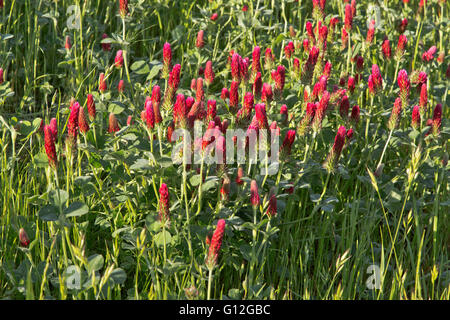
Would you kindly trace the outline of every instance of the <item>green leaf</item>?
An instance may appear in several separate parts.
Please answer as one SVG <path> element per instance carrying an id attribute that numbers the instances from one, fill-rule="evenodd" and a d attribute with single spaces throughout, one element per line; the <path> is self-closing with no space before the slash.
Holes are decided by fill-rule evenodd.
<path id="1" fill-rule="evenodd" d="M 189 180 L 191 185 L 194 186 L 196 186 L 200 184 L 200 176 L 198 173 L 197 175 L 193 175 Z"/>
<path id="2" fill-rule="evenodd" d="M 88 263 L 87 267 L 89 275 L 93 274 L 91 273 L 99 270 L 103 267 L 104 261 L 104 260 L 103 256 L 98 254 L 94 254 L 88 258 Z"/>
<path id="3" fill-rule="evenodd" d="M 109 104 L 108 108 L 108 112 L 116 114 L 118 114 L 122 113 L 125 109 L 125 105 L 123 103 L 116 101 L 115 101 L 110 104 Z"/>
<path id="4" fill-rule="evenodd" d="M 162 64 L 156 64 L 158 65 L 154 65 L 151 70 L 147 78 L 147 80 L 151 80 L 152 79 L 159 74 L 159 73 L 163 66 Z"/>
<path id="5" fill-rule="evenodd" d="M 62 207 L 67 202 L 69 197 L 68 193 L 65 190 L 59 189 L 55 190 L 51 190 L 48 195 L 48 198 L 51 203 L 57 207 Z"/>
<path id="6" fill-rule="evenodd" d="M 91 181 L 92 177 L 90 176 L 80 176 L 74 179 L 74 182 L 77 186 L 81 186 L 80 187 L 85 185 L 89 182 Z"/>
<path id="7" fill-rule="evenodd" d="M 58 220 L 59 210 L 56 206 L 52 205 L 46 205 L 40 209 L 38 215 L 41 220 L 46 221 L 56 221 Z"/>
<path id="8" fill-rule="evenodd" d="M 84 215 L 88 213 L 89 211 L 89 209 L 87 205 L 81 202 L 74 202 L 68 206 L 65 210 L 64 208 L 64 213 L 66 216 L 67 217 L 76 217 Z"/>
<path id="9" fill-rule="evenodd" d="M 202 192 L 206 192 L 217 187 L 218 181 L 218 180 L 216 177 L 215 179 L 211 179 L 204 182 L 202 186 Z"/>
<path id="10" fill-rule="evenodd" d="M 149 160 L 147 159 L 137 159 L 135 163 L 130 166 L 130 170 L 148 170 L 152 168 L 149 163 Z"/>
<path id="11" fill-rule="evenodd" d="M 158 218 L 158 217 L 155 213 L 151 212 L 153 213 L 148 214 L 145 221 L 146 228 L 151 232 L 154 232 L 152 233 L 159 231 L 161 228 L 161 223 Z"/>
<path id="12" fill-rule="evenodd" d="M 167 245 L 171 243 L 172 239 L 172 237 L 170 233 L 166 230 L 164 230 L 160 232 L 154 237 L 155 244 L 159 246 L 164 246 L 164 242 Z"/>
<path id="13" fill-rule="evenodd" d="M 120 285 L 124 283 L 126 279 L 126 274 L 124 270 L 120 268 L 117 268 L 113 270 L 110 275 L 110 279 L 112 279 L 113 280 L 115 284 L 119 284 Z"/>
<path id="14" fill-rule="evenodd" d="M 148 74 L 150 70 L 149 65 L 144 60 L 140 60 L 133 63 L 130 68 L 134 73 L 141 75 Z"/>
<path id="15" fill-rule="evenodd" d="M 33 159 L 33 161 L 36 167 L 39 168 L 46 168 L 48 165 L 48 158 L 46 154 L 44 153 L 38 153 Z"/>

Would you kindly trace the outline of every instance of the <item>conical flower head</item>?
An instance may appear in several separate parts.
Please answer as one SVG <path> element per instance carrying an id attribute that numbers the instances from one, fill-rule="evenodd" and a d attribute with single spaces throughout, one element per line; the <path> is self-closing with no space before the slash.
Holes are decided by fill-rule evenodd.
<path id="1" fill-rule="evenodd" d="M 256 118 L 258 122 L 258 128 L 261 129 L 267 129 L 268 127 L 268 122 L 266 112 L 265 104 L 261 103 L 263 104 L 257 104 L 255 107 L 255 112 Z"/>
<path id="2" fill-rule="evenodd" d="M 230 107 L 234 110 L 237 110 L 239 101 L 238 88 L 239 90 L 239 83 L 235 81 L 232 81 L 229 93 L 230 97 L 229 99 L 229 103 Z"/>
<path id="3" fill-rule="evenodd" d="M 231 63 L 231 70 L 232 80 L 235 82 L 240 83 L 241 80 L 240 75 L 240 62 L 241 58 L 238 53 L 234 53 L 232 56 Z"/>
<path id="4" fill-rule="evenodd" d="M 426 113 L 427 109 L 427 103 L 428 99 L 427 90 L 427 86 L 426 84 L 422 84 L 421 87 L 420 96 L 420 100 L 419 104 L 420 108 L 420 112 L 422 116 Z"/>
<path id="5" fill-rule="evenodd" d="M 167 79 L 167 78 L 172 67 L 172 52 L 170 43 L 166 42 L 164 45 L 163 50 L 163 63 L 162 74 L 162 78 Z"/>
<path id="6" fill-rule="evenodd" d="M 261 71 L 260 58 L 261 60 L 261 51 L 259 46 L 257 46 L 253 49 L 252 56 L 252 78 L 253 80 L 257 73 Z"/>
<path id="7" fill-rule="evenodd" d="M 123 55 L 123 51 L 122 50 L 118 50 L 115 57 L 115 67 L 119 69 L 122 68 L 124 61 Z"/>
<path id="8" fill-rule="evenodd" d="M 397 98 L 394 103 L 394 106 L 392 110 L 390 118 L 388 124 L 388 129 L 390 130 L 394 130 L 398 124 L 401 113 L 402 107 L 402 102 L 401 98 Z"/>
<path id="9" fill-rule="evenodd" d="M 260 203 L 260 198 L 258 190 L 258 186 L 256 180 L 252 180 L 251 182 L 250 191 L 251 192 L 250 199 L 252 205 L 255 210 L 259 205 Z"/>
<path id="10" fill-rule="evenodd" d="M 198 35 L 197 33 L 196 46 L 198 48 L 203 48 L 204 46 L 204 30 L 199 30 Z"/>
<path id="11" fill-rule="evenodd" d="M 255 76 L 254 82 L 252 87 L 254 96 L 258 98 L 261 96 L 262 84 L 262 77 L 261 72 L 257 72 Z"/>
<path id="12" fill-rule="evenodd" d="M 367 34 L 366 38 L 366 42 L 369 44 L 371 44 L 373 40 L 375 31 L 375 20 L 371 20 Z"/>
<path id="13" fill-rule="evenodd" d="M 145 103 L 144 107 L 145 109 L 145 121 L 148 129 L 153 129 L 155 124 L 155 116 L 153 106 L 153 104 L 150 97 L 147 97 Z"/>
<path id="14" fill-rule="evenodd" d="M 92 94 L 88 94 L 87 97 L 87 107 L 89 118 L 92 121 L 94 121 L 96 116 L 96 111 L 94 99 Z"/>
<path id="15" fill-rule="evenodd" d="M 85 114 L 84 109 L 83 107 L 80 107 L 79 116 L 78 120 L 79 128 L 80 132 L 84 134 L 88 132 L 90 128 Z"/>
<path id="16" fill-rule="evenodd" d="M 296 133 L 295 130 L 288 130 L 284 139 L 282 145 L 280 149 L 280 153 L 283 155 L 288 155 L 291 153 L 291 149 L 294 142 Z"/>
<path id="17" fill-rule="evenodd" d="M 352 28 L 353 21 L 353 17 L 352 8 L 350 4 L 347 4 L 345 7 L 345 27 L 347 31 L 350 31 Z"/>
<path id="18" fill-rule="evenodd" d="M 165 222 L 169 220 L 170 209 L 169 198 L 169 193 L 167 185 L 164 183 L 162 183 L 160 188 L 159 191 L 160 196 L 159 203 L 159 217 L 162 222 Z"/>
<path id="19" fill-rule="evenodd" d="M 402 33 L 399 37 L 398 43 L 396 51 L 396 58 L 399 59 L 403 56 L 407 43 L 407 37 L 403 34 Z"/>
<path id="20" fill-rule="evenodd" d="M 334 143 L 325 163 L 325 166 L 329 172 L 333 171 L 338 162 L 341 153 L 346 140 L 347 131 L 345 127 L 341 126 L 338 130 L 337 134 L 336 134 Z"/>
<path id="21" fill-rule="evenodd" d="M 213 269 L 216 265 L 218 261 L 218 258 L 223 239 L 225 228 L 226 223 L 224 219 L 220 219 L 217 224 L 216 230 L 215 231 L 211 239 L 209 249 L 208 256 L 206 262 L 206 264 L 209 269 Z"/>
<path id="22" fill-rule="evenodd" d="M 342 118 L 345 120 L 348 118 L 349 107 L 350 107 L 348 96 L 344 95 L 340 102 L 339 108 L 339 112 Z"/>
<path id="23" fill-rule="evenodd" d="M 389 60 L 391 57 L 391 49 L 389 40 L 386 36 L 383 42 L 381 48 L 382 46 L 382 51 L 385 58 Z"/>
<path id="24" fill-rule="evenodd" d="M 277 214 L 277 202 L 276 195 L 271 192 L 272 194 L 270 195 L 269 204 L 266 213 L 267 216 L 272 217 L 276 216 Z"/>
<path id="25" fill-rule="evenodd" d="M 98 90 L 102 93 L 106 91 L 107 89 L 107 85 L 105 80 L 104 77 L 105 76 L 104 73 L 101 73 L 99 77 L 99 83 Z"/>
<path id="26" fill-rule="evenodd" d="M 435 136 L 439 134 L 439 130 L 441 126 L 442 118 L 442 104 L 437 104 L 434 110 L 433 109 L 432 128 L 432 132 Z"/>
<path id="27" fill-rule="evenodd" d="M 128 6 L 128 0 L 119 0 L 119 13 L 122 18 L 123 18 L 127 15 L 129 11 Z"/>
<path id="28" fill-rule="evenodd" d="M 414 129 L 418 129 L 420 126 L 421 118 L 420 113 L 420 109 L 418 105 L 417 105 L 413 107 L 412 116 L 411 125 Z"/>
<path id="29" fill-rule="evenodd" d="M 354 105 L 356 106 L 353 106 L 350 118 L 351 122 L 356 126 L 358 124 L 360 116 L 360 107 L 358 105 Z"/>
<path id="30" fill-rule="evenodd" d="M 45 146 L 46 153 L 48 158 L 49 164 L 51 168 L 56 168 L 57 166 L 57 157 L 55 145 L 55 138 L 53 130 L 51 126 L 47 124 L 44 128 Z"/>
<path id="31" fill-rule="evenodd" d="M 215 76 L 215 74 L 212 67 L 212 61 L 208 61 L 206 64 L 205 71 L 205 82 L 208 87 L 213 83 Z"/>
<path id="32" fill-rule="evenodd" d="M 267 48 L 265 52 L 265 64 L 264 66 L 266 70 L 271 70 L 273 67 L 274 61 L 275 59 L 273 54 L 271 48 Z"/>
<path id="33" fill-rule="evenodd" d="M 397 82 L 400 89 L 400 96 L 402 101 L 403 107 L 407 107 L 406 106 L 408 102 L 410 90 L 410 81 L 407 74 L 406 70 L 402 69 L 398 74 Z"/>
<path id="34" fill-rule="evenodd" d="M 268 83 L 264 83 L 262 89 L 261 100 L 268 105 L 270 105 L 270 103 L 273 99 L 273 97 L 272 86 Z"/>
<path id="35" fill-rule="evenodd" d="M 116 117 L 114 113 L 111 112 L 109 116 L 109 121 L 108 132 L 110 133 L 114 133 L 120 130 L 120 128 Z"/>
<path id="36" fill-rule="evenodd" d="M 19 242 L 20 246 L 24 247 L 28 247 L 28 246 L 30 243 L 31 242 L 24 228 L 21 228 L 19 231 Z"/>
<path id="37" fill-rule="evenodd" d="M 68 129 L 67 139 L 66 141 L 71 149 L 75 148 L 77 141 L 78 132 L 79 128 L 79 122 L 78 124 L 80 106 L 78 102 L 74 102 L 71 108 L 71 112 L 70 113 L 67 127 Z"/>

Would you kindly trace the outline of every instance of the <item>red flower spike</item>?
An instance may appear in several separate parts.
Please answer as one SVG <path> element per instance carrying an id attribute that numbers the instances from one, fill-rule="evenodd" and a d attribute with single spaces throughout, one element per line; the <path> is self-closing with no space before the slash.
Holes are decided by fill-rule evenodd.
<path id="1" fill-rule="evenodd" d="M 163 63 L 162 76 L 165 80 L 167 78 L 172 67 L 172 53 L 171 46 L 167 41 L 164 45 L 163 50 Z"/>
<path id="2" fill-rule="evenodd" d="M 110 113 L 109 118 L 109 123 L 108 132 L 110 133 L 114 133 L 120 130 L 119 124 L 118 123 L 117 118 L 116 118 L 114 113 Z"/>
<path id="3" fill-rule="evenodd" d="M 198 78 L 196 84 L 196 101 L 199 102 L 203 101 L 204 99 L 203 79 L 204 78 Z"/>
<path id="4" fill-rule="evenodd" d="M 255 81 L 254 79 L 253 88 L 252 86 L 254 96 L 258 98 L 261 96 L 262 84 L 262 77 L 261 72 L 257 72 L 255 76 Z"/>
<path id="5" fill-rule="evenodd" d="M 101 73 L 99 77 L 99 82 L 98 91 L 102 93 L 106 91 L 107 89 L 107 85 L 105 80 L 104 77 L 105 76 L 104 73 Z"/>
<path id="6" fill-rule="evenodd" d="M 338 130 L 337 134 L 336 134 L 334 143 L 325 163 L 325 167 L 326 167 L 328 171 L 333 171 L 335 166 L 337 165 L 339 158 L 343 148 L 347 134 L 347 130 L 344 126 L 340 126 Z"/>
<path id="7" fill-rule="evenodd" d="M 165 222 L 169 220 L 170 209 L 169 198 L 169 193 L 167 185 L 164 183 L 162 183 L 160 188 L 159 191 L 160 195 L 159 204 L 159 217 L 160 221 Z"/>
<path id="8" fill-rule="evenodd" d="M 231 70 L 232 80 L 235 82 L 240 83 L 240 63 L 241 57 L 236 53 L 235 52 L 232 56 L 231 65 Z"/>
<path id="9" fill-rule="evenodd" d="M 49 164 L 51 168 L 55 169 L 57 166 L 57 157 L 55 145 L 55 140 L 56 136 L 55 136 L 52 128 L 49 124 L 44 127 L 44 132 L 45 148 L 48 159 Z"/>
<path id="10" fill-rule="evenodd" d="M 296 134 L 295 130 L 289 130 L 286 134 L 286 135 L 283 141 L 282 145 L 279 152 L 285 155 L 289 155 L 291 153 L 291 149 L 294 141 L 295 139 L 295 134 Z"/>
<path id="11" fill-rule="evenodd" d="M 89 118 L 92 122 L 93 121 L 95 120 L 96 112 L 95 103 L 92 94 L 88 94 L 87 97 L 87 107 Z"/>
<path id="12" fill-rule="evenodd" d="M 244 171 L 242 167 L 238 167 L 237 173 L 236 182 L 238 185 L 242 185 L 244 181 L 243 182 L 242 178 L 244 175 Z"/>
<path id="13" fill-rule="evenodd" d="M 70 36 L 66 36 L 65 41 L 65 48 L 66 50 L 70 50 L 72 46 Z"/>
<path id="14" fill-rule="evenodd" d="M 239 87 L 239 83 L 235 81 L 232 81 L 229 94 L 230 96 L 229 101 L 229 105 L 232 109 L 237 110 L 238 106 L 239 98 L 238 91 Z"/>
<path id="15" fill-rule="evenodd" d="M 350 31 L 352 29 L 353 19 L 352 6 L 349 4 L 348 3 L 345 7 L 345 27 L 346 31 Z"/>
<path id="16" fill-rule="evenodd" d="M 270 196 L 269 203 L 266 213 L 269 217 L 273 217 L 277 215 L 277 201 L 275 193 Z"/>
<path id="17" fill-rule="evenodd" d="M 24 228 L 20 228 L 19 233 L 19 242 L 20 246 L 24 247 L 28 247 L 28 246 L 30 243 L 31 242 Z"/>
<path id="18" fill-rule="evenodd" d="M 199 48 L 203 48 L 204 46 L 204 31 L 202 30 L 200 30 L 197 35 L 196 43 L 196 47 Z"/>
<path id="19" fill-rule="evenodd" d="M 392 110 L 390 118 L 388 124 L 388 129 L 390 130 L 394 130 L 398 124 L 401 113 L 402 107 L 402 103 L 401 98 L 397 98 L 394 103 L 394 106 Z"/>
<path id="20" fill-rule="evenodd" d="M 435 136 L 439 134 L 439 128 L 441 127 L 442 117 L 442 105 L 438 103 L 433 111 L 432 126 L 431 124 L 432 130 L 432 132 Z"/>
<path id="21" fill-rule="evenodd" d="M 261 60 L 261 51 L 259 46 L 257 46 L 253 49 L 252 56 L 252 78 L 254 78 L 255 77 L 257 73 L 261 71 L 260 58 Z"/>
<path id="22" fill-rule="evenodd" d="M 119 0 L 119 12 L 122 19 L 127 15 L 129 11 L 128 6 L 128 0 Z"/>
<path id="23" fill-rule="evenodd" d="M 390 43 L 387 37 L 385 37 L 381 47 L 382 47 L 382 52 L 385 58 L 388 60 L 391 58 L 391 50 Z"/>
<path id="24" fill-rule="evenodd" d="M 273 66 L 275 58 L 273 54 L 271 49 L 269 48 L 267 48 L 265 52 L 265 69 L 267 70 L 271 70 Z"/>
<path id="25" fill-rule="evenodd" d="M 208 61 L 206 64 L 205 71 L 205 80 L 206 84 L 208 87 L 213 83 L 215 76 L 215 74 L 212 67 L 212 61 Z"/>
<path id="26" fill-rule="evenodd" d="M 427 109 L 427 102 L 428 98 L 427 93 L 427 87 L 426 83 L 421 85 L 420 100 L 419 104 L 420 108 L 420 112 L 422 116 L 423 115 L 426 113 Z"/>
<path id="27" fill-rule="evenodd" d="M 260 202 L 260 197 L 258 191 L 258 186 L 256 181 L 252 179 L 250 189 L 251 193 L 250 200 L 253 207 L 255 209 L 259 206 Z"/>
<path id="28" fill-rule="evenodd" d="M 367 34 L 366 38 L 366 42 L 369 44 L 371 44 L 373 41 L 375 30 L 375 20 L 371 20 Z"/>
<path id="29" fill-rule="evenodd" d="M 74 102 L 72 106 L 71 111 L 69 118 L 67 127 L 68 129 L 67 140 L 66 140 L 69 145 L 71 149 L 75 148 L 77 141 L 78 131 L 79 127 L 78 126 L 78 122 L 80 106 L 78 102 Z"/>
<path id="30" fill-rule="evenodd" d="M 207 105 L 207 117 L 206 119 L 208 122 L 212 120 L 216 117 L 216 100 L 208 100 Z"/>
<path id="31" fill-rule="evenodd" d="M 228 90 L 227 88 L 223 88 L 221 92 L 221 98 L 222 100 L 229 99 L 230 95 Z"/>
<path id="32" fill-rule="evenodd" d="M 255 115 L 258 122 L 258 128 L 261 129 L 267 129 L 268 127 L 268 123 L 267 118 L 265 105 L 262 103 L 263 104 L 259 104 L 255 105 Z"/>
<path id="33" fill-rule="evenodd" d="M 117 89 L 119 93 L 123 93 L 124 89 L 124 80 L 120 80 L 118 84 Z"/>
<path id="34" fill-rule="evenodd" d="M 122 68 L 124 61 L 123 55 L 123 51 L 122 50 L 118 50 L 115 57 L 115 67 L 119 69 Z"/>
<path id="35" fill-rule="evenodd" d="M 356 106 L 353 106 L 350 118 L 351 122 L 356 126 L 358 124 L 360 116 L 360 107 L 358 105 L 354 105 Z"/>
<path id="36" fill-rule="evenodd" d="M 410 90 L 410 81 L 407 74 L 406 70 L 403 69 L 399 71 L 397 80 L 399 88 L 400 88 L 400 96 L 402 100 L 403 106 L 404 107 L 406 107 L 408 101 Z"/>
<path id="37" fill-rule="evenodd" d="M 421 118 L 420 113 L 420 109 L 418 105 L 417 105 L 413 107 L 412 116 L 411 124 L 412 128 L 416 129 L 417 130 L 420 126 Z"/>
<path id="38" fill-rule="evenodd" d="M 145 121 L 148 129 L 153 129 L 155 124 L 155 116 L 152 102 L 150 97 L 147 97 L 145 103 Z"/>
<path id="39" fill-rule="evenodd" d="M 52 118 L 50 121 L 50 126 L 55 142 L 57 139 L 58 133 L 57 122 L 56 118 Z"/>
<path id="40" fill-rule="evenodd" d="M 224 219 L 220 219 L 217 224 L 216 230 L 215 231 L 211 239 L 206 264 L 209 269 L 213 269 L 216 265 L 218 261 L 218 258 L 223 239 L 225 228 L 226 223 Z"/>
<path id="41" fill-rule="evenodd" d="M 88 132 L 90 128 L 85 115 L 84 108 L 82 107 L 80 107 L 78 120 L 79 128 L 80 132 L 84 134 Z"/>

